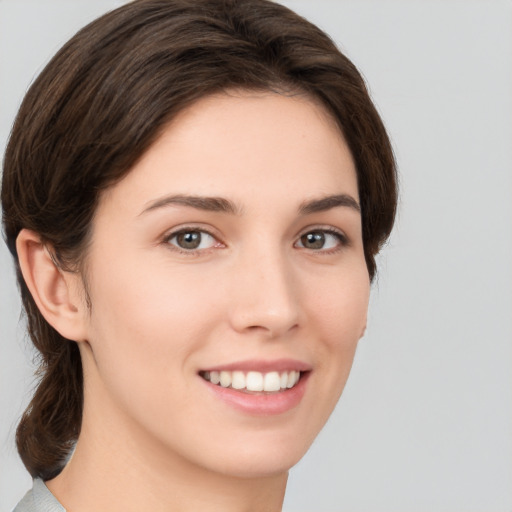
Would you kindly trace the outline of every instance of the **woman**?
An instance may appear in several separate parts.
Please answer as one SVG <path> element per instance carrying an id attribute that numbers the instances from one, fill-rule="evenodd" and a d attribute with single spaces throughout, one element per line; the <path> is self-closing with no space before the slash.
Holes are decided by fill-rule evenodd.
<path id="1" fill-rule="evenodd" d="M 370 282 L 376 271 L 374 257 L 390 233 L 396 208 L 395 166 L 388 137 L 357 70 L 320 30 L 282 6 L 263 0 L 137 0 L 87 25 L 59 51 L 27 93 L 12 132 L 4 160 L 2 198 L 5 239 L 15 260 L 30 335 L 42 358 L 41 381 L 16 433 L 19 454 L 36 482 L 15 510 L 281 510 L 288 470 L 301 458 L 330 415 L 346 382 L 358 340 L 364 334 Z"/>

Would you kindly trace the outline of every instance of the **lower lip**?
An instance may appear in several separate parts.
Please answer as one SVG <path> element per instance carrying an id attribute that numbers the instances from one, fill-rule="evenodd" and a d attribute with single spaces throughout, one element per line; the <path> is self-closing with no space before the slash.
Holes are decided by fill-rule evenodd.
<path id="1" fill-rule="evenodd" d="M 236 409 L 248 414 L 262 416 L 266 416 L 282 414 L 298 406 L 305 393 L 307 381 L 311 372 L 307 372 L 302 374 L 298 383 L 292 388 L 277 392 L 252 394 L 243 392 L 213 384 L 206 380 L 202 379 L 205 384 L 214 394 L 224 402 Z"/>

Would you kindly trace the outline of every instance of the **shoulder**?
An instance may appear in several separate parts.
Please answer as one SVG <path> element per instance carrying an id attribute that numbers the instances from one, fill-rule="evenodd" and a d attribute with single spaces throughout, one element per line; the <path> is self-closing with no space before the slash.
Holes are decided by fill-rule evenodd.
<path id="1" fill-rule="evenodd" d="M 65 508 L 61 505 L 45 485 L 43 481 L 35 478 L 32 489 L 28 491 L 12 512 L 66 512 Z"/>

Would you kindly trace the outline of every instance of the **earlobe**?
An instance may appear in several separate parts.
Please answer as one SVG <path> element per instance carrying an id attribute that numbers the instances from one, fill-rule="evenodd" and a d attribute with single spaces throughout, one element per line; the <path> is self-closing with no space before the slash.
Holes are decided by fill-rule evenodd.
<path id="1" fill-rule="evenodd" d="M 78 292 L 77 282 L 80 278 L 75 274 L 64 271 L 55 263 L 46 245 L 42 243 L 38 234 L 24 228 L 17 237 L 16 246 L 20 265 L 24 280 L 39 310 L 49 324 L 53 327 L 65 338 L 76 341 L 82 341 L 86 339 L 85 330 L 85 307 Z"/>

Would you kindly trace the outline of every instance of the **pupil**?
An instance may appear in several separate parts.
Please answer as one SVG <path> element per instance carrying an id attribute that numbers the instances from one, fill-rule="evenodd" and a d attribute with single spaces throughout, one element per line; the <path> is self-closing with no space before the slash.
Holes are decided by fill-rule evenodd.
<path id="1" fill-rule="evenodd" d="M 201 242 L 201 234 L 198 232 L 185 232 L 177 235 L 177 241 L 179 245 L 183 248 L 188 249 L 194 249 L 198 247 Z"/>
<path id="2" fill-rule="evenodd" d="M 325 243 L 325 237 L 324 233 L 320 232 L 312 232 L 304 235 L 301 239 L 303 246 L 308 248 L 315 249 L 319 249 L 323 247 Z"/>

